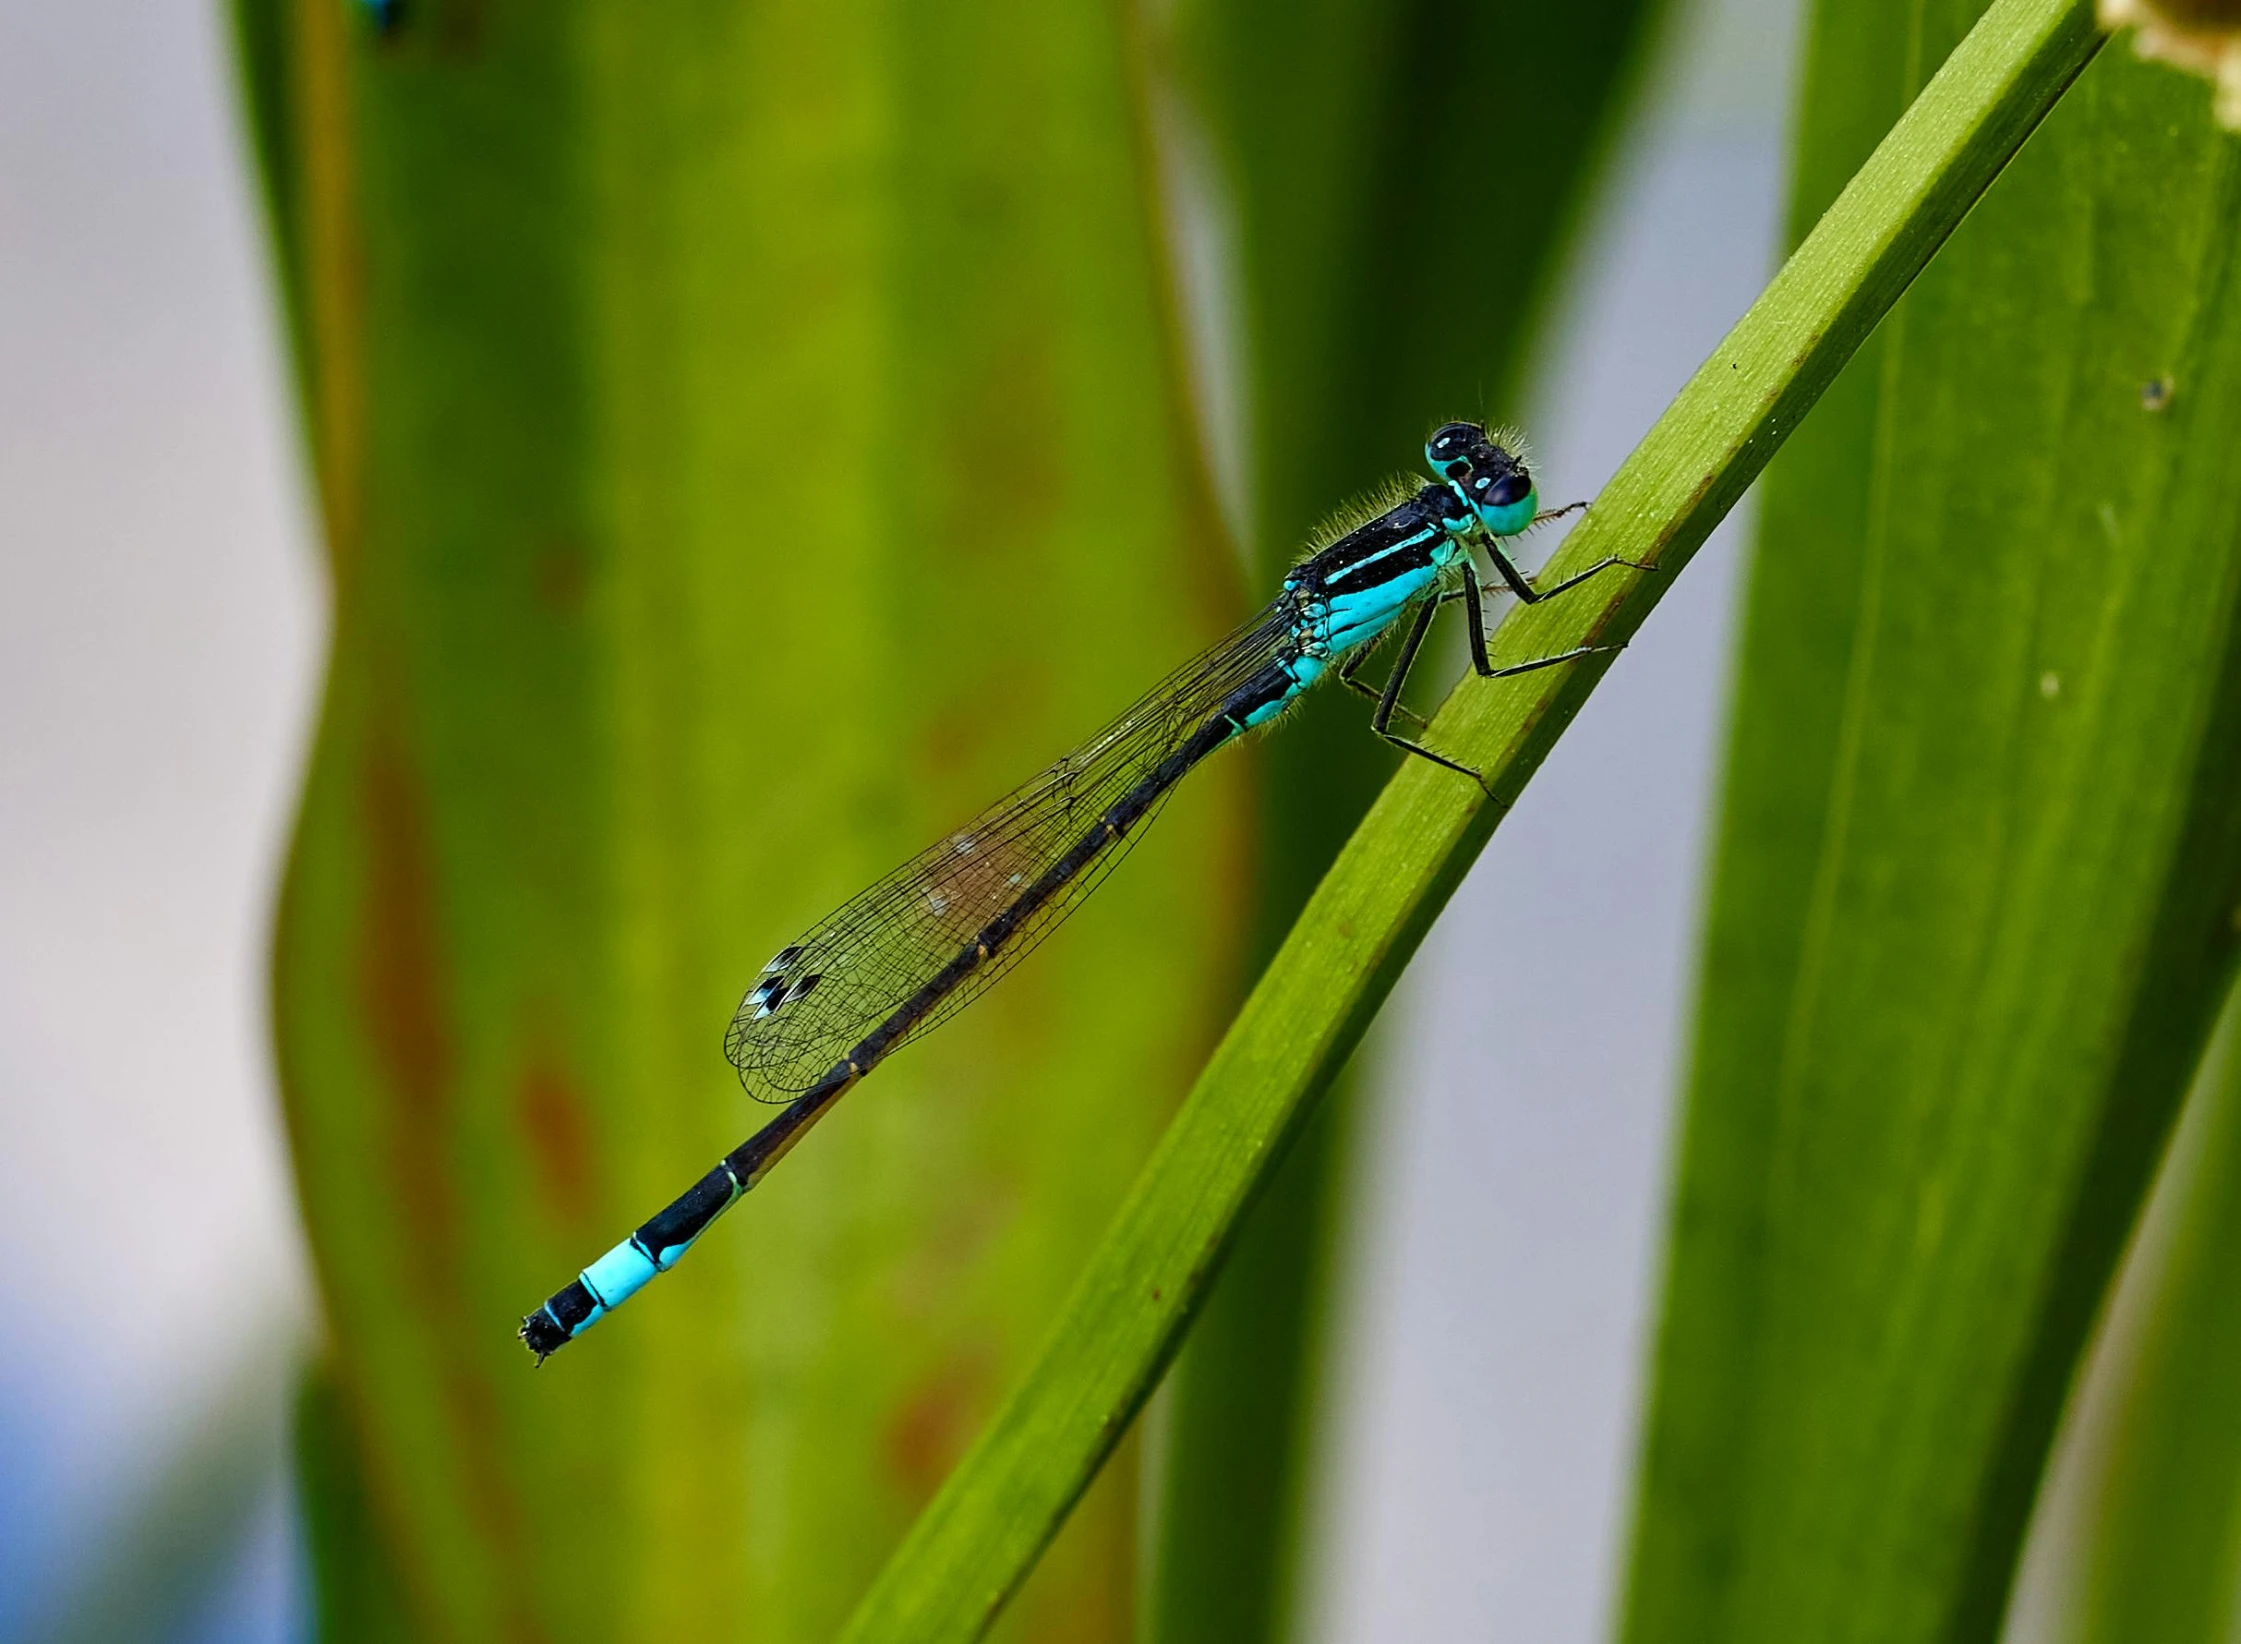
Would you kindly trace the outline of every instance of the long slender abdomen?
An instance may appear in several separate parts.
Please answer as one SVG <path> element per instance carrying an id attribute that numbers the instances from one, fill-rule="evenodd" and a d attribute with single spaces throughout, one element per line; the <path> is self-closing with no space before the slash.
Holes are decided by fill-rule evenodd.
<path id="1" fill-rule="evenodd" d="M 811 1088 L 683 1194 L 523 1320 L 519 1334 L 541 1362 L 675 1264 L 717 1218 L 757 1183 L 853 1083 L 877 1065 L 974 973 L 997 958 L 1031 923 L 1036 913 L 1132 829 L 1195 765 L 1304 687 L 1281 663 L 1270 663 L 1234 692 L 1171 753 L 1104 811 L 1061 857 L 988 922 L 925 984 L 898 1007 Z"/>

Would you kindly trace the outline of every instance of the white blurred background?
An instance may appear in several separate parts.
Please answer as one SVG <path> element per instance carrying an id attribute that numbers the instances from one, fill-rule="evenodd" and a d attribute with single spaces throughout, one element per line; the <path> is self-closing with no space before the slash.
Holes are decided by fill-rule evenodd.
<path id="1" fill-rule="evenodd" d="M 0 1640 L 90 1635 L 274 1641 L 308 1631 L 282 1460 L 291 1372 L 310 1309 L 264 1047 L 264 946 L 269 900 L 315 685 L 324 611 L 269 280 L 217 8 L 101 0 L 0 0 L 0 1249 Z M 1737 572 L 1733 522 L 1699 558 L 1550 761 L 1433 936 L 1381 1034 L 1389 1082 L 1382 1145 L 1366 1160 L 1333 1451 L 1305 1594 L 1318 1635 L 1332 1642 L 1504 1636 L 1580 1644 L 1604 1635 L 1622 1541 L 1643 1353 Z M 1590 496 L 1763 282 L 1776 252 L 1794 0 L 1684 2 L 1589 223 L 1531 401 L 1543 496 Z M 150 1540 L 182 1478 L 198 1481 L 194 1532 Z"/>
<path id="2" fill-rule="evenodd" d="M 226 42 L 215 5 L 0 2 L 0 1249 L 0 1637 L 41 1636 L 55 1608 L 120 1592 L 103 1550 L 151 1512 L 171 1470 L 232 1435 L 236 1454 L 209 1458 L 229 1487 L 205 1520 L 216 1544 L 167 1550 L 208 1575 L 201 1603 L 173 1628 L 212 1637 L 279 1637 L 291 1611 L 279 1466 L 290 1360 L 305 1309 L 303 1267 L 266 1062 L 263 975 L 267 912 L 321 647 L 321 603 L 257 213 L 233 112 Z"/>

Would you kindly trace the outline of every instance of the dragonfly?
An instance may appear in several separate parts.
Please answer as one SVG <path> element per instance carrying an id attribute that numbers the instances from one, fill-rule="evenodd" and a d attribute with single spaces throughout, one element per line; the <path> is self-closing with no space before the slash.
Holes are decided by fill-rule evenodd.
<path id="1" fill-rule="evenodd" d="M 1441 608 L 1462 605 L 1473 670 L 1490 680 L 1566 663 L 1609 647 L 1585 646 L 1499 668 L 1490 659 L 1477 553 L 1484 553 L 1502 592 L 1533 605 L 1629 561 L 1611 556 L 1546 587 L 1521 572 L 1505 546 L 1531 526 L 1585 505 L 1539 514 L 1536 487 L 1514 437 L 1471 422 L 1447 422 L 1425 444 L 1432 480 L 1397 481 L 1320 530 L 1265 609 L 1166 679 L 1069 754 L 853 898 L 775 955 L 748 989 L 725 1037 L 725 1051 L 750 1093 L 784 1109 L 682 1194 L 523 1319 L 519 1334 L 540 1363 L 676 1264 L 711 1224 L 757 1184 L 837 1101 L 889 1055 L 970 1004 L 1050 934 L 1114 868 L 1188 773 L 1221 748 L 1272 722 L 1328 674 L 1375 703 L 1370 729 L 1408 754 L 1485 785 L 1482 775 L 1397 728 L 1403 690 Z M 1397 631 L 1400 646 L 1382 687 L 1360 678 L 1362 665 Z"/>

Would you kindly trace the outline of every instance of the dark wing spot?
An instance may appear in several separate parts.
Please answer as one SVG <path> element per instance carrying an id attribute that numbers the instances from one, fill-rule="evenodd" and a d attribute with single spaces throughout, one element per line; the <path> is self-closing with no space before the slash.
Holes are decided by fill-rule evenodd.
<path id="1" fill-rule="evenodd" d="M 808 996 L 822 980 L 822 973 L 812 973 L 802 978 L 794 984 L 787 997 L 787 1003 L 796 1002 Z"/>

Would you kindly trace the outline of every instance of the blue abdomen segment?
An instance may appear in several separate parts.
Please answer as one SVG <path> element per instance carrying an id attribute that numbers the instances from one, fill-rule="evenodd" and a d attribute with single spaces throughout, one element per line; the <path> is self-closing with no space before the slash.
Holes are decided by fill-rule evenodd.
<path id="1" fill-rule="evenodd" d="M 1241 730 L 1255 728 L 1273 720 L 1320 678 L 1327 665 L 1323 657 L 1303 652 L 1276 663 L 1282 687 L 1273 693 L 1260 693 L 1266 696 L 1235 721 Z"/>
<path id="2" fill-rule="evenodd" d="M 676 1201 L 580 1273 L 575 1280 L 523 1321 L 519 1334 L 541 1360 L 606 1316 L 660 1273 L 671 1269 L 707 1228 L 746 1191 L 727 1163 L 718 1165 Z"/>
<path id="3" fill-rule="evenodd" d="M 612 1311 L 664 1268 L 663 1264 L 640 1248 L 634 1236 L 617 1246 L 581 1273 L 580 1280 L 593 1295 L 603 1311 Z"/>
<path id="4" fill-rule="evenodd" d="M 523 1320 L 518 1333 L 540 1361 L 614 1310 L 658 1274 L 672 1269 L 709 1226 L 761 1179 L 854 1082 L 861 1071 L 853 1061 L 844 1061 L 672 1202 Z"/>
<path id="5" fill-rule="evenodd" d="M 1242 719 L 1241 727 L 1247 729 L 1254 728 L 1266 723 L 1278 716 L 1300 692 L 1295 689 L 1273 699 L 1255 708 Z"/>

